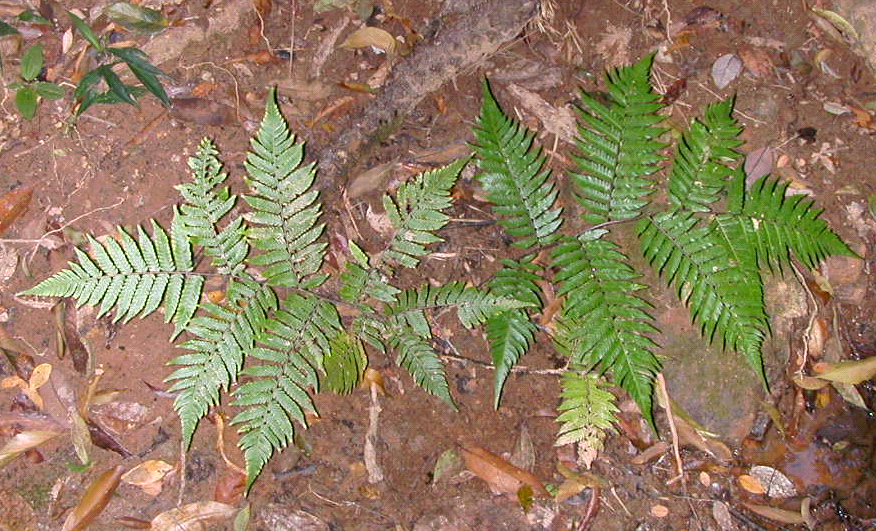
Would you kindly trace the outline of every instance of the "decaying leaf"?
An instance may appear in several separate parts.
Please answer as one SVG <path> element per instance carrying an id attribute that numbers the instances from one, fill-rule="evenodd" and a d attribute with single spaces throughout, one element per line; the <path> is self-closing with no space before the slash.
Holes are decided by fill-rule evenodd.
<path id="1" fill-rule="evenodd" d="M 557 462 L 557 470 L 566 479 L 558 486 L 554 501 L 560 503 L 578 494 L 587 488 L 598 489 L 604 487 L 605 481 L 591 473 L 578 473 L 574 471 L 560 462 Z"/>
<path id="2" fill-rule="evenodd" d="M 862 360 L 846 361 L 835 363 L 821 363 L 815 368 L 824 370 L 816 375 L 819 379 L 855 385 L 876 377 L 876 355 Z"/>
<path id="3" fill-rule="evenodd" d="M 384 30 L 376 27 L 366 26 L 355 31 L 341 44 L 337 47 L 344 49 L 355 49 L 367 47 L 372 47 L 380 50 L 388 54 L 394 54 L 397 49 L 397 42 L 391 34 Z"/>
<path id="4" fill-rule="evenodd" d="M 535 449 L 529 431 L 525 422 L 521 422 L 518 435 L 510 459 L 510 463 L 517 467 L 526 470 L 532 470 L 536 462 Z"/>
<path id="5" fill-rule="evenodd" d="M 761 483 L 756 479 L 749 475 L 743 474 L 737 478 L 739 485 L 745 490 L 751 493 L 756 494 L 765 494 L 765 489 Z"/>
<path id="6" fill-rule="evenodd" d="M 760 78 L 767 78 L 772 72 L 774 67 L 769 56 L 764 50 L 757 48 L 744 47 L 739 50 L 739 55 L 745 68 L 754 76 Z"/>
<path id="7" fill-rule="evenodd" d="M 456 449 L 450 449 L 441 453 L 436 461 L 433 471 L 432 480 L 433 484 L 438 482 L 443 479 L 459 473 L 464 467 L 462 459 Z"/>
<path id="8" fill-rule="evenodd" d="M 105 8 L 104 12 L 110 20 L 122 27 L 131 31 L 147 34 L 157 33 L 166 29 L 169 25 L 169 21 L 160 11 L 127 2 L 117 2 Z"/>
<path id="9" fill-rule="evenodd" d="M 833 11 L 812 7 L 810 10 L 813 14 L 826 20 L 835 28 L 839 31 L 848 42 L 853 43 L 858 41 L 859 37 L 853 25 L 840 15 Z"/>
<path id="10" fill-rule="evenodd" d="M 80 531 L 86 529 L 97 516 L 103 511 L 117 487 L 121 478 L 123 467 L 119 465 L 104 472 L 87 488 L 78 505 L 68 514 L 61 531 Z"/>
<path id="11" fill-rule="evenodd" d="M 26 210 L 32 197 L 34 186 L 22 186 L 8 192 L 0 198 L 0 235 Z"/>
<path id="12" fill-rule="evenodd" d="M 0 468 L 4 465 L 20 454 L 41 444 L 59 435 L 60 432 L 44 430 L 32 430 L 19 433 L 7 442 L 0 450 Z"/>
<path id="13" fill-rule="evenodd" d="M 48 362 L 35 366 L 27 382 L 16 375 L 9 376 L 0 381 L 0 387 L 5 389 L 17 387 L 29 398 L 38 409 L 44 410 L 44 401 L 37 390 L 47 382 L 51 374 L 52 367 Z"/>
<path id="14" fill-rule="evenodd" d="M 760 465 L 750 467 L 749 475 L 755 479 L 764 487 L 766 495 L 772 498 L 787 498 L 795 496 L 797 492 L 796 488 L 791 480 L 781 472 L 772 467 Z"/>
<path id="15" fill-rule="evenodd" d="M 525 485 L 529 485 L 537 496 L 549 497 L 549 494 L 541 482 L 529 472 L 516 467 L 504 459 L 478 446 L 470 446 L 460 443 L 459 448 L 468 469 L 477 476 L 487 482 L 493 490 L 497 492 L 516 495 L 519 489 Z"/>
<path id="16" fill-rule="evenodd" d="M 203 501 L 189 504 L 166 511 L 153 518 L 151 531 L 196 531 L 202 528 L 201 523 L 215 521 L 230 520 L 236 511 L 235 507 L 226 504 L 213 501 Z"/>
<path id="17" fill-rule="evenodd" d="M 743 506 L 747 509 L 759 515 L 774 521 L 786 524 L 793 525 L 804 523 L 804 520 L 801 512 L 797 512 L 766 506 L 751 504 L 747 503 L 743 503 Z"/>
<path id="18" fill-rule="evenodd" d="M 92 441 L 89 428 L 85 421 L 76 408 L 71 407 L 68 411 L 68 416 L 71 426 L 71 440 L 76 454 L 81 463 L 86 466 L 90 461 L 90 456 L 92 448 Z"/>
<path id="19" fill-rule="evenodd" d="M 746 155 L 744 167 L 747 183 L 751 183 L 762 177 L 771 173 L 774 165 L 774 154 L 773 150 L 769 145 L 755 150 Z"/>
<path id="20" fill-rule="evenodd" d="M 229 505 L 236 505 L 242 498 L 245 492 L 247 476 L 243 471 L 230 469 L 221 475 L 215 486 L 213 498 L 215 501 Z"/>
<path id="21" fill-rule="evenodd" d="M 742 61 L 734 54 L 725 54 L 717 59 L 712 65 L 711 74 L 713 81 L 718 89 L 722 90 L 729 85 L 732 81 L 736 79 L 741 72 L 743 67 Z"/>
<path id="22" fill-rule="evenodd" d="M 120 478 L 124 482 L 138 487 L 151 496 L 157 496 L 162 490 L 164 477 L 175 467 L 161 460 L 147 460 L 128 471 Z"/>

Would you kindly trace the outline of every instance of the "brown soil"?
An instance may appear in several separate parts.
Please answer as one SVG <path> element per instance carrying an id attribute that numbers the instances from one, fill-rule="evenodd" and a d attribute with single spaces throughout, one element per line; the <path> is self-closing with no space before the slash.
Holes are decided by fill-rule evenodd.
<path id="1" fill-rule="evenodd" d="M 632 459 L 656 440 L 634 411 L 624 411 L 624 430 L 609 439 L 590 471 L 604 483 L 560 504 L 540 499 L 526 513 L 515 499 L 492 494 L 484 482 L 458 474 L 434 483 L 435 461 L 462 437 L 497 454 L 511 452 L 525 425 L 535 447 L 534 474 L 545 482 L 561 483 L 556 464 L 570 450 L 554 447 L 559 385 L 551 370 L 562 364 L 545 339 L 521 363 L 532 370 L 511 375 L 499 411 L 492 409 L 492 373 L 484 337 L 441 319 L 448 374 L 458 413 L 418 388 L 392 358 L 373 354 L 369 363 L 385 377 L 387 394 L 380 397 L 378 457 L 386 478 L 369 484 L 363 453 L 372 397 L 362 389 L 343 397 L 324 393 L 314 398 L 321 416 L 285 451 L 273 457 L 247 499 L 227 494 L 237 477 L 216 450 L 217 417 L 202 421 L 185 463 L 185 482 L 172 473 L 157 496 L 123 483 L 90 529 L 121 529 L 184 503 L 220 499 L 252 510 L 249 529 L 416 529 L 420 530 L 569 529 L 584 517 L 594 495 L 600 496 L 589 529 L 730 529 L 717 515 L 723 501 L 738 529 L 803 528 L 753 513 L 745 504 L 779 507 L 795 513 L 807 497 L 819 529 L 866 529 L 876 520 L 875 425 L 870 412 L 849 405 L 834 391 L 804 392 L 791 383 L 787 368 L 817 327 L 823 346 L 807 343 L 816 356 L 858 359 L 875 355 L 873 248 L 876 226 L 867 205 L 874 198 L 872 104 L 876 98 L 873 72 L 797 3 L 715 1 L 708 12 L 685 0 L 607 0 L 542 2 L 540 16 L 531 2 L 483 2 L 473 12 L 465 1 L 379 1 L 369 24 L 419 42 L 405 58 L 335 48 L 361 22 L 351 7 L 316 13 L 310 4 L 276 1 L 261 21 L 245 1 L 190 2 L 165 6 L 181 36 L 188 25 L 206 26 L 237 9 L 240 17 L 162 64 L 177 105 L 169 112 L 148 95 L 139 106 L 95 106 L 71 125 L 69 99 L 43 103 L 34 121 L 26 122 L 15 112 L 14 93 L 6 88 L 0 108 L 0 192 L 33 185 L 30 207 L 3 235 L 3 248 L 18 255 L 18 267 L 1 281 L 0 302 L 5 332 L 25 345 L 30 361 L 8 349 L 0 364 L 3 377 L 47 361 L 54 369 L 43 417 L 25 397 L 10 389 L 0 392 L 3 442 L 19 431 L 69 427 L 68 409 L 89 384 L 70 356 L 58 360 L 53 313 L 18 302 L 13 295 L 64 267 L 82 233 L 102 235 L 155 218 L 166 227 L 179 198 L 173 186 L 189 179 L 187 160 L 204 136 L 217 142 L 233 190 L 243 190 L 243 161 L 271 85 L 279 88 L 281 107 L 293 131 L 307 143 L 307 161 L 321 161 L 318 182 L 330 236 L 360 228 L 365 249 L 380 243 L 364 217 L 369 204 L 378 207 L 382 193 L 413 174 L 463 156 L 480 103 L 482 76 L 488 76 L 503 109 L 538 131 L 556 175 L 572 169 L 570 139 L 520 99 L 527 90 L 558 109 L 576 101 L 578 89 L 603 89 L 602 71 L 658 51 L 653 78 L 659 92 L 676 91 L 666 122 L 679 131 L 709 103 L 736 93 L 736 116 L 745 127 L 743 153 L 771 145 L 777 158 L 774 172 L 811 194 L 825 210 L 824 218 L 865 260 L 833 262 L 821 281 L 807 272 L 802 311 L 794 313 L 780 290 L 774 311 L 775 353 L 772 403 L 785 428 L 780 434 L 758 395 L 747 394 L 724 410 L 693 396 L 701 388 L 733 391 L 723 368 L 689 373 L 666 361 L 669 393 L 727 441 L 734 454 L 725 464 L 698 448 L 684 448 L 685 480 L 678 482 L 671 450 L 642 465 Z M 171 331 L 159 315 L 120 326 L 68 305 L 69 321 L 91 353 L 90 363 L 104 371 L 98 389 L 123 391 L 90 414 L 116 436 L 123 449 L 91 448 L 92 468 L 80 473 L 66 467 L 79 462 L 67 433 L 0 467 L 0 529 L 57 529 L 97 475 L 119 464 L 127 470 L 147 459 L 179 464 L 179 426 L 164 381 L 176 349 L 166 340 Z M 514 250 L 496 225 L 454 223 L 442 233 L 449 259 L 433 259 L 398 282 L 410 286 L 425 280 L 483 283 Z M 753 465 L 772 465 L 792 478 L 799 494 L 784 500 L 748 492 L 737 479 Z M 74 62 L 61 52 L 61 36 L 70 23 L 56 5 L 59 28 L 38 27 L 26 35 L 45 46 L 49 79 L 69 82 Z M 453 219 L 493 219 L 468 172 L 458 186 Z M 672 295 L 652 290 L 668 345 L 688 327 Z M 741 56 L 747 69 L 722 92 L 711 79 L 712 63 L 727 52 Z M 376 96 L 339 85 L 365 82 L 390 65 L 391 73 Z M 2 47 L 6 84 L 15 79 L 19 49 Z M 231 462 L 242 463 L 233 429 L 224 429 L 225 447 Z M 867 405 L 874 407 L 872 382 L 856 387 Z M 382 179 L 361 176 L 380 163 L 391 170 Z M 825 111 L 825 102 L 861 110 L 839 115 Z M 50 251 L 36 243 L 48 230 L 59 247 Z M 658 413 L 661 437 L 672 441 L 662 412 Z M 123 34 L 146 48 L 148 37 Z M 87 8 L 84 2 L 62 2 L 65 8 Z M 232 529 L 232 523 L 212 523 L 208 529 Z M 216 410 L 227 418 L 235 413 L 225 404 Z M 340 191 L 353 190 L 349 210 Z"/>

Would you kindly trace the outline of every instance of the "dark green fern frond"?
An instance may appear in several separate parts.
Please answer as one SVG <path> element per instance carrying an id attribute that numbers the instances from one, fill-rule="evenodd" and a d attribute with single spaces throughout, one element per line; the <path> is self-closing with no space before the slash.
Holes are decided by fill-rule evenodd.
<path id="1" fill-rule="evenodd" d="M 70 262 L 70 267 L 55 274 L 21 295 L 72 297 L 81 305 L 99 306 L 98 317 L 115 308 L 115 320 L 127 321 L 138 315 L 143 316 L 149 315 L 163 305 L 165 309 L 165 320 L 184 326 L 196 310 L 204 280 L 202 276 L 191 273 L 194 267 L 189 247 L 166 233 L 158 224 L 153 221 L 151 237 L 140 227 L 137 227 L 137 240 L 119 228 L 119 241 L 109 238 L 102 242 L 89 237 L 91 256 L 74 247 L 78 263 Z"/>
<path id="2" fill-rule="evenodd" d="M 427 254 L 426 246 L 443 240 L 434 233 L 446 225 L 449 218 L 443 211 L 451 206 L 452 202 L 450 191 L 469 158 L 463 158 L 441 168 L 421 173 L 398 187 L 394 199 L 387 193 L 383 198 L 383 204 L 390 222 L 396 231 L 383 255 L 385 261 L 394 262 L 409 268 L 416 267 L 421 257 Z"/>
<path id="3" fill-rule="evenodd" d="M 486 321 L 488 317 L 502 311 L 530 306 L 531 303 L 497 295 L 466 286 L 460 282 L 453 282 L 437 287 L 425 286 L 415 289 L 404 290 L 399 294 L 397 303 L 388 305 L 387 313 L 391 316 L 398 315 L 406 319 L 411 315 L 415 315 L 425 310 L 434 309 L 455 308 L 460 322 L 467 328 L 471 328 Z"/>
<path id="4" fill-rule="evenodd" d="M 276 295 L 269 286 L 259 286 L 252 296 L 232 306 L 225 307 L 210 303 L 200 305 L 207 314 L 193 318 L 186 327 L 187 331 L 197 338 L 184 342 L 180 347 L 193 352 L 174 358 L 169 364 L 182 366 L 167 377 L 165 381 L 175 381 L 169 391 L 179 393 L 173 404 L 181 420 L 183 442 L 188 446 L 198 422 L 219 399 L 220 389 L 227 391 L 229 385 L 236 380 L 243 364 L 245 353 L 252 348 L 256 336 L 265 324 L 269 313 L 277 308 Z"/>
<path id="5" fill-rule="evenodd" d="M 789 264 L 791 251 L 805 265 L 811 269 L 816 268 L 823 259 L 831 255 L 857 256 L 848 247 L 829 227 L 826 221 L 819 217 L 823 209 L 816 207 L 814 201 L 799 195 L 789 196 L 785 194 L 789 183 L 767 177 L 763 177 L 755 182 L 744 193 L 741 210 L 732 213 L 749 218 L 754 228 L 752 244 L 757 248 L 759 266 L 771 269 L 780 268 Z M 739 175 L 736 179 L 745 179 Z"/>
<path id="6" fill-rule="evenodd" d="M 527 352 L 534 339 L 537 328 L 524 309 L 512 309 L 500 312 L 488 318 L 485 327 L 487 337 L 495 370 L 494 381 L 494 407 L 498 408 L 505 382 L 512 368 L 523 354 Z M 507 260 L 502 262 L 504 267 L 496 273 L 489 283 L 490 293 L 527 303 L 533 309 L 540 310 L 542 306 L 539 286 L 535 283 L 541 279 L 535 272 L 539 268 L 531 263 L 532 256 L 518 262 Z"/>
<path id="7" fill-rule="evenodd" d="M 764 304 L 762 286 L 759 276 L 735 260 L 731 249 L 724 245 L 721 234 L 716 232 L 716 226 L 697 227 L 697 220 L 691 213 L 674 211 L 644 218 L 637 226 L 643 254 L 669 285 L 675 287 L 680 299 L 689 307 L 692 319 L 700 325 L 702 335 L 711 342 L 719 337 L 724 347 L 742 353 L 763 383 L 767 383 L 763 366 L 761 348 L 768 326 Z"/>
<path id="8" fill-rule="evenodd" d="M 327 244 L 318 240 L 324 229 L 324 224 L 319 223 L 321 208 L 317 202 L 318 192 L 310 189 L 315 179 L 315 164 L 301 166 L 303 158 L 303 143 L 297 144 L 277 106 L 275 92 L 271 91 L 260 128 L 253 140 L 245 164 L 249 177 L 247 183 L 256 195 L 243 198 L 254 210 L 245 215 L 246 220 L 259 226 L 248 229 L 248 235 L 254 246 L 265 252 L 251 259 L 251 264 L 265 267 L 262 274 L 270 285 L 290 287 L 310 287 L 320 284 L 325 278 L 321 276 L 312 276 L 321 268 Z"/>
<path id="9" fill-rule="evenodd" d="M 284 448 L 295 437 L 294 421 L 306 427 L 306 414 L 316 412 L 307 390 L 319 388 L 319 373 L 326 355 L 332 351 L 332 342 L 342 333 L 339 316 L 333 305 L 314 297 L 292 294 L 281 303 L 282 308 L 266 321 L 254 347 L 247 351 L 248 355 L 264 362 L 258 365 L 251 365 L 240 372 L 250 380 L 234 391 L 234 405 L 245 408 L 232 421 L 243 435 L 239 443 L 245 457 L 249 488 L 274 451 Z"/>
<path id="10" fill-rule="evenodd" d="M 668 183 L 668 193 L 670 201 L 676 208 L 700 212 L 710 212 L 710 205 L 719 199 L 719 195 L 727 184 L 728 178 L 734 171 L 729 165 L 741 157 L 734 149 L 742 143 L 738 138 L 743 128 L 736 125 L 736 120 L 732 117 L 734 98 L 730 98 L 722 102 L 708 105 L 703 121 L 694 120 L 689 129 L 679 141 Z"/>
<path id="11" fill-rule="evenodd" d="M 613 394 L 603 389 L 603 383 L 600 377 L 592 373 L 583 375 L 572 371 L 563 374 L 561 383 L 562 387 L 562 401 L 558 408 L 559 414 L 556 420 L 561 424 L 555 445 L 559 446 L 571 443 L 579 443 L 594 450 L 600 450 L 607 435 L 613 432 L 613 425 L 616 420 L 616 414 L 619 410 L 615 404 L 615 398 Z"/>
<path id="12" fill-rule="evenodd" d="M 634 65 L 610 71 L 607 76 L 610 103 L 605 105 L 589 94 L 580 93 L 585 109 L 579 109 L 579 117 L 588 127 L 579 126 L 577 146 L 581 156 L 575 158 L 581 172 L 571 174 L 578 186 L 579 202 L 589 211 L 583 216 L 587 222 L 596 224 L 611 220 L 623 220 L 635 218 L 648 202 L 647 197 L 653 190 L 653 182 L 647 177 L 659 169 L 658 165 L 662 158 L 659 152 L 665 146 L 655 140 L 666 130 L 654 126 L 664 119 L 656 113 L 663 107 L 657 100 L 661 97 L 653 91 L 649 83 L 650 69 L 654 56 L 649 56 Z"/>
<path id="13" fill-rule="evenodd" d="M 473 130 L 478 143 L 472 145 L 477 155 L 476 161 L 482 172 L 478 177 L 494 210 L 501 218 L 499 222 L 514 239 L 514 246 L 526 248 L 539 244 L 543 246 L 553 243 L 558 236 L 557 231 L 562 223 L 561 208 L 555 208 L 558 191 L 552 182 L 548 180 L 550 172 L 544 169 L 545 158 L 540 149 L 534 145 L 535 134 L 504 114 L 491 93 L 488 82 L 484 79 L 482 109 L 477 123 Z"/>
<path id="14" fill-rule="evenodd" d="M 638 276 L 626 262 L 626 257 L 618 251 L 616 245 L 600 238 L 607 232 L 603 230 L 592 230 L 582 234 L 576 239 L 566 239 L 554 250 L 552 266 L 558 270 L 555 280 L 560 286 L 557 295 L 566 297 L 559 316 L 555 339 L 559 348 L 568 353 L 573 364 L 589 370 L 598 367 L 601 372 L 610 371 L 614 381 L 626 390 L 639 406 L 644 416 L 652 422 L 652 402 L 653 380 L 661 365 L 652 352 L 657 346 L 650 336 L 658 332 L 646 310 L 650 305 L 635 294 L 646 286 L 633 282 Z"/>
<path id="15" fill-rule="evenodd" d="M 400 325 L 394 325 L 388 331 L 388 346 L 397 353 L 396 363 L 410 372 L 416 384 L 428 392 L 442 399 L 455 410 L 457 409 L 449 392 L 449 387 L 442 362 L 428 340 L 422 337 L 406 326 Z"/>
<path id="16" fill-rule="evenodd" d="M 363 345 L 359 339 L 345 332 L 341 332 L 330 340 L 330 352 L 323 358 L 324 376 L 324 381 L 328 389 L 339 394 L 348 394 L 361 382 L 368 360 Z"/>

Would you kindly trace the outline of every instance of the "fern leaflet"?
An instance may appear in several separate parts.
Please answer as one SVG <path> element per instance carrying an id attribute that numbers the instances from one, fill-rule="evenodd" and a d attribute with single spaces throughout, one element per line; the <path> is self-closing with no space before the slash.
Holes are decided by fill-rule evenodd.
<path id="1" fill-rule="evenodd" d="M 649 56 L 634 65 L 609 72 L 607 79 L 610 103 L 605 105 L 589 94 L 582 92 L 581 97 L 586 109 L 579 109 L 579 117 L 589 128 L 579 126 L 577 144 L 581 156 L 574 159 L 582 172 L 571 174 L 578 186 L 579 201 L 588 211 L 584 216 L 585 221 L 596 224 L 611 220 L 625 220 L 635 218 L 648 202 L 647 197 L 653 190 L 653 182 L 646 177 L 659 169 L 658 164 L 662 159 L 659 151 L 665 146 L 655 140 L 665 130 L 654 126 L 664 119 L 656 113 L 663 106 L 657 101 L 661 96 L 654 93 L 649 82 L 650 69 L 654 56 Z"/>
<path id="2" fill-rule="evenodd" d="M 410 372 L 416 384 L 428 392 L 442 399 L 455 410 L 457 409 L 450 394 L 449 387 L 442 362 L 427 339 L 400 323 L 396 323 L 388 329 L 389 336 L 387 342 L 389 347 L 397 352 L 396 363 Z"/>
<path id="3" fill-rule="evenodd" d="M 332 342 L 341 334 L 340 319 L 334 306 L 315 297 L 291 293 L 281 304 L 282 309 L 275 312 L 273 317 L 265 321 L 256 345 L 246 353 L 264 363 L 247 367 L 240 373 L 250 379 L 234 391 L 234 405 L 245 408 L 232 421 L 243 435 L 239 443 L 245 457 L 249 487 L 274 451 L 284 448 L 294 437 L 293 420 L 306 427 L 305 413 L 316 413 L 307 389 L 319 389 L 319 372 L 322 368 L 324 358 L 332 349 Z"/>
<path id="4" fill-rule="evenodd" d="M 328 355 L 323 358 L 324 374 L 324 381 L 330 390 L 339 394 L 348 394 L 361 382 L 367 363 L 367 357 L 362 343 L 355 337 L 345 332 L 339 332 L 330 342 L 330 349 Z"/>
<path id="5" fill-rule="evenodd" d="M 81 305 L 99 306 L 98 317 L 116 307 L 115 320 L 127 321 L 138 315 L 145 317 L 164 305 L 166 322 L 172 321 L 182 328 L 196 310 L 204 279 L 201 275 L 191 274 L 194 266 L 188 244 L 172 231 L 171 237 L 153 220 L 151 238 L 141 227 L 137 228 L 137 240 L 119 228 L 120 243 L 112 238 L 102 242 L 89 237 L 91 256 L 74 247 L 78 262 L 70 262 L 69 268 L 56 273 L 32 288 L 23 292 L 22 295 L 72 297 Z"/>
<path id="6" fill-rule="evenodd" d="M 505 382 L 512 368 L 523 354 L 526 353 L 534 340 L 537 329 L 525 310 L 518 308 L 500 311 L 487 319 L 485 329 L 495 370 L 494 379 L 494 407 L 498 408 Z M 531 262 L 532 256 L 519 262 L 503 261 L 503 268 L 496 273 L 489 283 L 490 292 L 496 295 L 524 302 L 536 309 L 542 308 L 540 289 L 536 283 L 540 278 L 535 272 L 537 268 Z"/>
<path id="7" fill-rule="evenodd" d="M 615 404 L 615 396 L 601 387 L 601 379 L 595 374 L 591 373 L 582 375 L 576 372 L 570 371 L 563 374 L 561 383 L 562 387 L 562 403 L 557 407 L 560 413 L 556 419 L 561 425 L 555 445 L 560 446 L 571 443 L 578 443 L 597 451 L 602 449 L 604 440 L 613 430 L 612 425 L 619 410 Z"/>
<path id="8" fill-rule="evenodd" d="M 383 198 L 383 204 L 390 222 L 396 231 L 383 255 L 385 261 L 394 262 L 409 268 L 416 267 L 421 257 L 427 254 L 425 246 L 443 240 L 433 233 L 445 226 L 449 218 L 443 211 L 451 206 L 452 202 L 450 191 L 457 179 L 459 174 L 469 159 L 465 157 L 439 169 L 424 172 L 398 187 L 394 199 L 387 193 Z"/>
<path id="9" fill-rule="evenodd" d="M 483 87 L 483 101 L 480 116 L 473 130 L 478 143 L 472 145 L 478 157 L 476 162 L 483 172 L 478 177 L 495 212 L 502 217 L 500 223 L 514 239 L 514 246 L 526 248 L 539 244 L 543 246 L 553 243 L 558 236 L 557 231 L 562 223 L 561 208 L 554 208 L 558 193 L 553 183 L 548 181 L 550 171 L 544 170 L 545 156 L 534 145 L 535 134 L 504 114 L 491 93 L 489 85 L 485 79 Z"/>
<path id="10" fill-rule="evenodd" d="M 615 382 L 626 390 L 639 406 L 646 419 L 653 423 L 652 408 L 653 379 L 661 366 L 652 351 L 657 346 L 649 336 L 657 332 L 652 319 L 644 309 L 651 305 L 634 294 L 645 287 L 632 281 L 639 277 L 626 262 L 626 257 L 617 250 L 617 246 L 601 238 L 607 231 L 593 230 L 582 234 L 576 239 L 566 239 L 555 249 L 553 266 L 559 270 L 555 280 L 560 286 L 557 295 L 566 297 L 558 319 L 558 330 L 555 338 L 559 347 L 570 355 L 573 364 L 589 370 L 598 366 L 600 371 L 610 371 Z"/>
<path id="11" fill-rule="evenodd" d="M 742 129 L 732 116 L 734 99 L 730 98 L 722 102 L 707 106 L 703 121 L 694 120 L 677 145 L 677 151 L 667 185 L 670 202 L 677 208 L 709 213 L 711 204 L 717 201 L 733 170 L 728 164 L 739 159 L 739 154 L 733 149 L 742 143 L 737 138 Z"/>
<path id="12" fill-rule="evenodd" d="M 296 143 L 276 104 L 276 94 L 272 90 L 261 125 L 251 145 L 245 164 L 249 177 L 247 183 L 256 195 L 243 198 L 254 210 L 245 215 L 246 220 L 259 226 L 248 229 L 248 235 L 254 246 L 264 252 L 250 260 L 251 264 L 264 267 L 262 274 L 270 285 L 307 288 L 321 284 L 325 277 L 320 275 L 312 276 L 321 268 L 327 244 L 317 241 L 324 230 L 324 224 L 319 223 L 321 208 L 317 201 L 318 191 L 309 190 L 315 179 L 315 164 L 301 166 L 303 158 L 303 143 Z"/>
<path id="13" fill-rule="evenodd" d="M 396 304 L 390 304 L 387 309 L 387 314 L 391 316 L 396 315 L 408 320 L 409 316 L 419 314 L 424 310 L 430 309 L 454 307 L 457 312 L 457 316 L 461 324 L 467 328 L 471 328 L 484 322 L 491 316 L 501 311 L 530 306 L 532 302 L 515 300 L 507 297 L 503 297 L 469 287 L 460 282 L 452 282 L 445 285 L 436 287 L 426 286 L 416 289 L 405 290 L 400 293 Z M 428 337 L 428 324 L 423 328 L 419 325 L 412 326 L 423 337 Z"/>
<path id="14" fill-rule="evenodd" d="M 671 286 L 675 286 L 680 299 L 689 307 L 692 319 L 700 324 L 701 332 L 710 342 L 720 337 L 724 348 L 735 350 L 743 355 L 765 385 L 767 384 L 761 354 L 761 348 L 768 326 L 764 305 L 762 287 L 759 276 L 736 261 L 714 226 L 697 227 L 697 219 L 689 212 L 671 211 L 645 218 L 639 222 L 638 229 L 643 254 L 649 262 Z"/>

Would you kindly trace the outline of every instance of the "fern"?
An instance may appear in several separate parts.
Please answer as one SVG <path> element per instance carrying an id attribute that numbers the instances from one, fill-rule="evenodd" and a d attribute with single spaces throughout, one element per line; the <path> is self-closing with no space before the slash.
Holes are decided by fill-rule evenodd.
<path id="1" fill-rule="evenodd" d="M 383 256 L 384 261 L 394 262 L 409 268 L 417 267 L 420 258 L 428 253 L 425 246 L 443 240 L 434 233 L 448 223 L 449 216 L 441 211 L 450 207 L 452 203 L 450 191 L 463 167 L 467 164 L 468 159 L 460 159 L 442 168 L 420 174 L 412 180 L 401 185 L 397 190 L 395 200 L 388 194 L 384 196 L 383 203 L 388 217 L 395 231 Z"/>
<path id="2" fill-rule="evenodd" d="M 659 152 L 665 145 L 655 140 L 665 130 L 654 126 L 663 120 L 656 112 L 663 106 L 657 102 L 661 96 L 654 93 L 649 82 L 650 69 L 654 56 L 650 56 L 629 67 L 614 70 L 607 75 L 610 103 L 602 104 L 595 97 L 583 92 L 581 98 L 585 108 L 579 109 L 579 117 L 589 128 L 579 126 L 577 146 L 582 156 L 574 158 L 582 172 L 571 174 L 578 187 L 579 201 L 587 211 L 584 216 L 585 221 L 596 224 L 616 220 L 627 220 L 637 217 L 648 202 L 647 197 L 653 192 L 654 184 L 648 177 L 659 169 L 658 163 L 663 159 Z"/>
<path id="3" fill-rule="evenodd" d="M 396 360 L 397 364 L 409 371 L 416 384 L 428 392 L 443 400 L 455 410 L 457 409 L 450 394 L 449 387 L 442 362 L 426 338 L 401 322 L 397 321 L 388 330 L 389 337 L 387 341 L 388 346 L 398 353 Z"/>
<path id="4" fill-rule="evenodd" d="M 563 374 L 561 381 L 562 389 L 562 402 L 557 408 L 560 413 L 556 420 L 561 424 L 555 445 L 559 446 L 571 443 L 580 443 L 589 448 L 599 451 L 607 434 L 614 431 L 612 426 L 619 410 L 615 404 L 615 397 L 609 392 L 603 389 L 600 379 L 592 373 L 583 375 L 571 371 Z"/>
<path id="5" fill-rule="evenodd" d="M 245 163 L 249 176 L 247 183 L 256 195 L 243 197 L 253 210 L 245 215 L 246 220 L 257 226 L 249 228 L 247 235 L 254 246 L 264 252 L 250 260 L 251 265 L 264 267 L 262 274 L 270 285 L 305 288 L 317 286 L 326 278 L 320 275 L 312 276 L 321 268 L 327 243 L 317 241 L 324 229 L 324 224 L 318 222 L 321 210 L 317 203 L 318 191 L 310 190 L 315 178 L 315 164 L 301 166 L 303 158 L 303 144 L 296 143 L 280 113 L 272 94 L 269 100 L 260 129 L 251 141 L 251 149 Z"/>
<path id="6" fill-rule="evenodd" d="M 651 305 L 634 294 L 646 286 L 633 282 L 638 276 L 626 262 L 626 257 L 617 251 L 617 246 L 603 239 L 606 230 L 596 230 L 583 233 L 576 240 L 566 239 L 555 249 L 553 266 L 559 271 L 555 279 L 560 288 L 557 294 L 567 296 L 561 312 L 559 329 L 555 339 L 562 350 L 568 353 L 572 363 L 588 370 L 598 367 L 601 372 L 610 371 L 615 382 L 626 390 L 637 403 L 646 419 L 652 422 L 652 402 L 653 380 L 659 369 L 659 364 L 652 351 L 657 346 L 649 336 L 658 333 L 653 320 L 645 311 Z"/>
<path id="7" fill-rule="evenodd" d="M 743 143 L 737 138 L 741 131 L 732 115 L 734 98 L 710 105 L 706 109 L 703 121 L 694 120 L 679 142 L 667 184 L 669 199 L 673 206 L 699 212 L 709 212 L 711 203 L 715 203 L 733 171 L 731 164 L 739 159 L 739 154 L 733 149 Z"/>
<path id="8" fill-rule="evenodd" d="M 534 134 L 503 114 L 492 94 L 488 83 L 484 80 L 482 109 L 477 124 L 473 130 L 478 143 L 473 145 L 481 171 L 479 178 L 496 213 L 501 216 L 500 223 L 515 240 L 514 245 L 526 248 L 536 245 L 549 245 L 555 241 L 562 221 L 560 208 L 554 208 L 558 193 L 556 187 L 548 180 L 549 172 L 543 169 L 545 158 L 541 151 L 533 146 Z"/>

